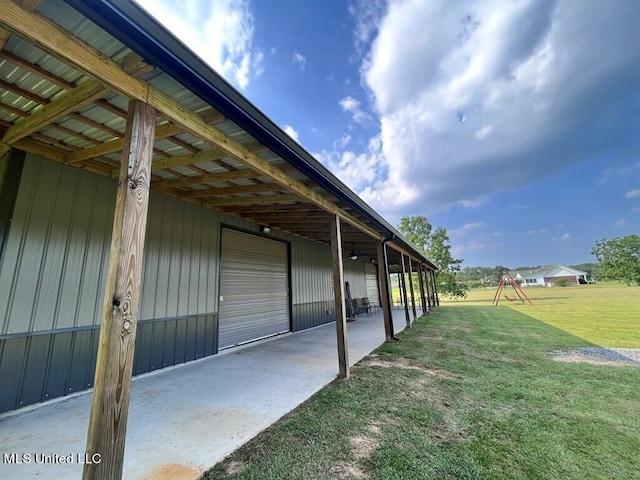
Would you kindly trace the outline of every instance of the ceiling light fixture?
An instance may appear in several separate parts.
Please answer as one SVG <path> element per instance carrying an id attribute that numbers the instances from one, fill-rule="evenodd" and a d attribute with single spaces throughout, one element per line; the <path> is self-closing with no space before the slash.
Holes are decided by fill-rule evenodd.
<path id="1" fill-rule="evenodd" d="M 350 259 L 354 261 L 358 259 L 358 256 L 355 251 L 353 242 L 351 242 L 352 246 L 350 254 Z"/>

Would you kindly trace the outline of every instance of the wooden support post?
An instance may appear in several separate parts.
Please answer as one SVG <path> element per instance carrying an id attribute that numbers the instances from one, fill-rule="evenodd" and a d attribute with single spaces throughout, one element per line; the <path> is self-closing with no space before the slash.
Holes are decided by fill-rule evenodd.
<path id="1" fill-rule="evenodd" d="M 386 245 L 382 242 L 378 242 L 377 246 L 378 268 L 378 277 L 379 281 L 381 306 L 383 313 L 386 341 L 389 342 L 395 339 L 391 308 L 389 281 L 388 265 L 386 251 Z"/>
<path id="2" fill-rule="evenodd" d="M 411 322 L 410 318 L 408 298 L 406 284 L 406 274 L 404 254 L 400 253 L 401 267 L 400 279 L 400 283 L 401 293 L 404 304 L 405 315 L 406 323 L 406 328 L 411 328 Z"/>
<path id="3" fill-rule="evenodd" d="M 433 280 L 433 284 L 434 300 L 436 306 L 440 305 L 439 301 L 439 297 L 437 283 L 437 279 L 435 271 L 431 271 L 432 276 Z"/>
<path id="4" fill-rule="evenodd" d="M 122 479 L 122 473 L 135 341 L 140 295 L 144 244 L 146 228 L 151 167 L 156 113 L 154 109 L 139 101 L 130 101 L 127 127 L 117 194 L 109 262 L 105 293 L 86 450 L 87 458 L 100 458 L 100 463 L 88 463 L 84 464 L 83 479 Z"/>
<path id="5" fill-rule="evenodd" d="M 433 301 L 431 291 L 432 293 L 432 288 L 430 288 L 430 281 L 431 283 L 430 277 L 430 273 L 431 271 L 425 267 L 424 278 L 425 285 L 426 291 L 426 295 L 428 307 L 430 311 L 433 306 Z"/>
<path id="6" fill-rule="evenodd" d="M 340 218 L 338 215 L 333 215 L 330 228 L 331 236 L 333 279 L 333 283 L 335 302 L 336 326 L 338 355 L 339 371 L 339 378 L 345 379 L 349 377 L 349 368 L 347 342 L 347 329 L 345 299 L 345 286 L 343 264 Z"/>
<path id="7" fill-rule="evenodd" d="M 411 303 L 412 307 L 413 321 L 414 323 L 417 319 L 417 313 L 416 308 L 415 295 L 413 281 L 413 274 L 411 257 L 407 257 L 408 263 L 408 272 L 409 284 Z"/>
<path id="8" fill-rule="evenodd" d="M 427 302 L 426 303 L 425 290 L 423 274 L 423 267 L 421 263 L 420 265 L 419 263 L 417 272 L 418 276 L 420 292 L 421 300 L 421 304 L 423 312 L 424 313 L 428 313 Z"/>

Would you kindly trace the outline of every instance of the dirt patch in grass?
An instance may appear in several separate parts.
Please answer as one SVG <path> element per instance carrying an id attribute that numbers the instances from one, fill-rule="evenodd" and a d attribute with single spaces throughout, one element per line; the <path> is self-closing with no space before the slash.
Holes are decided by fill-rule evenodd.
<path id="1" fill-rule="evenodd" d="M 239 461 L 232 461 L 227 465 L 225 469 L 225 473 L 228 475 L 232 475 L 240 472 L 244 470 L 246 466 L 245 462 Z"/>
<path id="2" fill-rule="evenodd" d="M 439 376 L 445 378 L 453 378 L 437 370 L 409 364 L 408 360 L 402 357 L 397 358 L 392 361 L 382 360 L 379 355 L 373 354 L 368 357 L 361 362 L 359 366 L 366 367 L 398 368 L 409 370 L 418 370 L 433 376 Z"/>
<path id="3" fill-rule="evenodd" d="M 370 457 L 374 451 L 378 448 L 379 444 L 378 440 L 374 438 L 366 436 L 354 436 L 349 439 L 350 446 L 351 446 L 353 455 L 358 459 L 365 459 Z"/>
<path id="4" fill-rule="evenodd" d="M 360 479 L 365 478 L 365 473 L 356 465 L 352 463 L 348 462 L 339 462 L 331 467 L 329 471 L 333 478 L 339 480 L 343 480 Z"/>

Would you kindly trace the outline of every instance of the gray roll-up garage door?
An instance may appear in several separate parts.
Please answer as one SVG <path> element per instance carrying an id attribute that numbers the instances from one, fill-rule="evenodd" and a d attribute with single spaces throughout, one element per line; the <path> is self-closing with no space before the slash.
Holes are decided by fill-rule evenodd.
<path id="1" fill-rule="evenodd" d="M 226 348 L 273 335 L 290 331 L 289 298 L 288 247 L 286 243 L 224 228 L 222 234 L 220 273 L 219 337 L 219 348 Z"/>
<path id="2" fill-rule="evenodd" d="M 365 277 L 367 297 L 371 303 L 375 303 L 379 305 L 378 282 L 377 270 L 375 264 L 365 263 Z"/>

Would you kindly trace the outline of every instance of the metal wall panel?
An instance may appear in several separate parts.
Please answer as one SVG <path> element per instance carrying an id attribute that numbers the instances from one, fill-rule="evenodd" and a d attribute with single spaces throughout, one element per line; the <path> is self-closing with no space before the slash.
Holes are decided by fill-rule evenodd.
<path id="1" fill-rule="evenodd" d="M 109 253 L 116 185 L 112 180 L 53 162 L 28 155 L 25 164 L 0 273 L 0 335 L 98 324 L 100 320 Z M 143 271 L 143 288 L 140 317 L 149 319 L 217 312 L 218 237 L 219 214 L 152 192 L 150 202 Z"/>
<path id="2" fill-rule="evenodd" d="M 350 290 L 352 298 L 361 298 L 367 296 L 367 288 L 365 280 L 365 266 L 364 268 L 365 260 L 361 257 L 354 261 L 347 256 L 343 260 L 345 282 L 349 282 Z"/>
<path id="3" fill-rule="evenodd" d="M 221 348 L 225 348 L 290 330 L 288 245 L 282 242 L 225 228 L 222 231 L 220 271 L 219 343 Z"/>
<path id="4" fill-rule="evenodd" d="M 27 155 L 4 257 L 0 270 L 0 312 L 3 321 L 0 334 L 7 334 L 94 324 L 102 301 L 115 198 L 115 189 L 110 180 L 59 164 Z"/>
<path id="5" fill-rule="evenodd" d="M 71 328 L 22 335 L 0 336 L 0 377 L 2 381 L 0 392 L 0 413 L 86 389 L 93 386 L 99 334 L 98 326 Z M 211 355 L 217 352 L 215 337 L 217 329 L 217 315 L 209 314 L 138 322 L 133 374 L 139 374 Z M 186 352 L 193 352 L 189 357 Z"/>
<path id="6" fill-rule="evenodd" d="M 378 278 L 376 265 L 371 263 L 365 263 L 365 279 L 367 296 L 370 302 L 380 305 L 379 296 Z"/>
<path id="7" fill-rule="evenodd" d="M 18 400 L 20 396 L 21 385 L 24 375 L 25 361 L 27 349 L 27 337 L 21 337 L 8 340 L 0 340 L 0 378 L 2 378 L 2 388 L 0 388 L 0 412 L 11 410 L 18 408 Z"/>
<path id="8" fill-rule="evenodd" d="M 219 214 L 151 191 L 145 251 L 140 318 L 147 319 L 189 315 L 215 312 L 217 308 L 217 262 Z"/>

